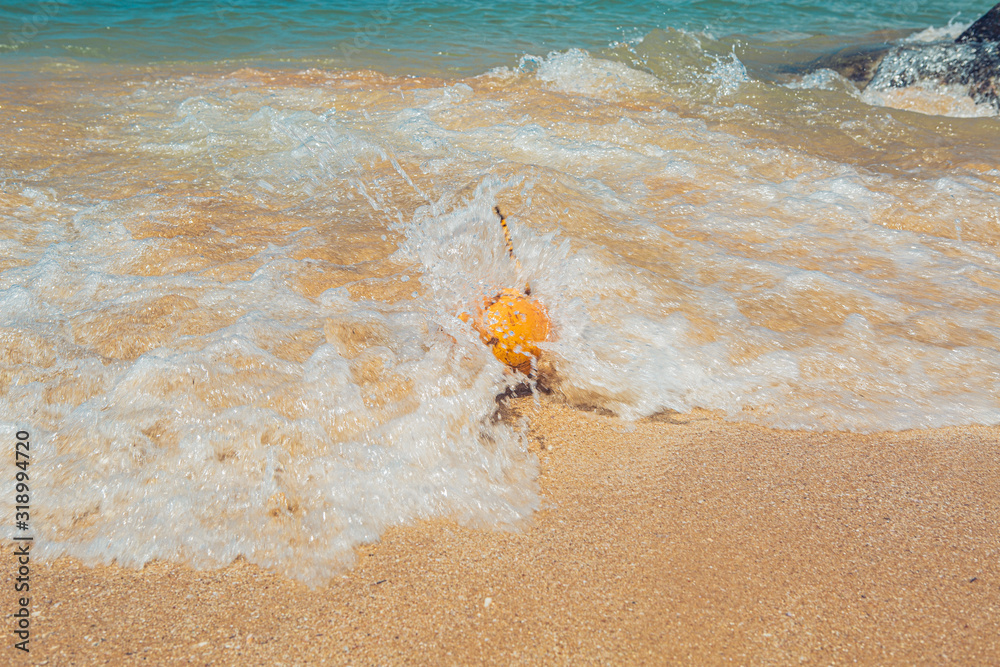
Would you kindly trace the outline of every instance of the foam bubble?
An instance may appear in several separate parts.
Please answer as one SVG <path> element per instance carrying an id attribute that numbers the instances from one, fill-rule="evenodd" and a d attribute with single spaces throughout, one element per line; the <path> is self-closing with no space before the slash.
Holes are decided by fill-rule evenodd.
<path id="1" fill-rule="evenodd" d="M 521 69 L 534 70 L 538 79 L 547 83 L 552 89 L 569 93 L 613 99 L 623 95 L 654 91 L 658 89 L 658 81 L 654 76 L 635 70 L 617 62 L 592 57 L 582 50 L 571 49 L 565 52 L 554 52 L 544 59 L 531 56 L 522 57 Z"/>

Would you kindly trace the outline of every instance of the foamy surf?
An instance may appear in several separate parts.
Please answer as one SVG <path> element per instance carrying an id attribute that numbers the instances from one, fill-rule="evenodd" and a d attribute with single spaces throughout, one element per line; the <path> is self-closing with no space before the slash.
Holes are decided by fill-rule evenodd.
<path id="1" fill-rule="evenodd" d="M 872 431 L 1000 422 L 996 234 L 1000 181 L 989 120 L 915 120 L 835 90 L 793 90 L 754 79 L 731 50 L 708 54 L 688 35 L 673 34 L 602 58 L 578 49 L 459 80 L 387 76 L 366 72 L 231 70 L 151 76 L 113 69 L 50 74 L 48 103 L 22 102 L 33 120 L 4 138 L 21 149 L 3 175 L 4 271 L 0 274 L 1 418 L 11 435 L 29 420 L 36 447 L 38 553 L 138 565 L 160 557 L 212 568 L 241 557 L 315 585 L 352 563 L 353 549 L 392 526 L 439 516 L 485 526 L 515 526 L 537 509 L 536 465 L 517 426 L 494 421 L 495 397 L 516 382 L 457 316 L 484 295 L 529 281 L 551 316 L 557 335 L 543 346 L 557 399 L 635 419 L 668 410 L 714 409 L 732 419 L 789 429 Z M 507 213 L 521 269 L 510 261 L 492 208 L 499 203 Z"/>
<path id="2" fill-rule="evenodd" d="M 964 43 L 956 42 L 972 24 L 949 22 L 946 26 L 925 28 L 881 44 L 885 38 L 842 50 L 836 54 L 828 54 L 823 66 L 793 78 L 785 84 L 793 88 L 839 90 L 846 91 L 868 104 L 932 115 L 955 117 L 996 117 L 1000 112 L 994 91 L 999 60 L 995 41 L 974 39 Z"/>

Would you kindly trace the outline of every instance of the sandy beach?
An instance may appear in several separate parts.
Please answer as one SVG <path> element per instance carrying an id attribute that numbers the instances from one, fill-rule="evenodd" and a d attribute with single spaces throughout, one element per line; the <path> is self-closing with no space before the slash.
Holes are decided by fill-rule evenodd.
<path id="1" fill-rule="evenodd" d="M 356 567 L 315 590 L 239 561 L 218 571 L 199 571 L 160 561 L 139 571 L 112 566 L 87 567 L 72 558 L 33 566 L 31 659 L 14 650 L 10 633 L 2 653 L 7 664 L 261 664 L 438 665 L 499 664 L 991 664 L 1000 656 L 1000 429 L 977 427 L 867 435 L 785 432 L 726 422 L 708 413 L 662 415 L 635 423 L 568 407 L 547 396 L 537 403 L 530 397 L 511 401 L 504 418 L 528 420 L 531 446 L 540 458 L 543 508 L 518 532 L 479 529 L 441 520 L 392 530 L 379 542 L 359 549 Z M 3 571 L 6 610 L 13 608 L 12 555 L 6 545 Z"/>
<path id="2" fill-rule="evenodd" d="M 495 3 L 478 0 L 407 2 L 56 2 L 0 3 L 0 424 L 7 460 L 0 496 L 1 665 L 959 665 L 1000 667 L 1000 3 L 738 2 Z M 541 396 L 520 396 L 511 368 L 534 373 Z"/>

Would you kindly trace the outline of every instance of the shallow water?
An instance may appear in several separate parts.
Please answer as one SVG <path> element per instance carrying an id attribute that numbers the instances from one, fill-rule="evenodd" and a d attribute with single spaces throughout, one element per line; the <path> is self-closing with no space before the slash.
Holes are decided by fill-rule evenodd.
<path id="1" fill-rule="evenodd" d="M 908 1 L 878 4 L 859 0 L 787 0 L 764 3 L 735 0 L 617 0 L 613 1 L 539 0 L 530 3 L 502 4 L 480 0 L 388 0 L 381 2 L 294 0 L 279 2 L 264 0 L 137 0 L 105 2 L 90 0 L 39 0 L 35 2 L 0 3 L 0 56 L 54 57 L 118 63 L 209 62 L 240 60 L 271 63 L 308 60 L 349 69 L 376 66 L 380 71 L 432 74 L 477 74 L 496 66 L 513 65 L 522 54 L 540 54 L 572 48 L 599 49 L 613 42 L 638 39 L 653 30 L 671 28 L 719 36 L 738 35 L 752 39 L 762 35 L 834 36 L 837 43 L 877 30 L 916 30 L 972 21 L 992 6 L 981 0 L 956 8 L 953 3 Z"/>
<path id="2" fill-rule="evenodd" d="M 32 431 L 33 523 L 40 553 L 138 565 L 154 557 L 218 566 L 239 556 L 315 584 L 352 562 L 354 545 L 376 539 L 389 526 L 439 515 L 485 526 L 517 526 L 538 507 L 537 468 L 519 425 L 494 420 L 495 396 L 516 383 L 457 315 L 500 289 L 528 281 L 551 313 L 557 337 L 544 345 L 550 385 L 559 400 L 636 419 L 665 411 L 718 410 L 728 418 L 788 429 L 886 430 L 1000 422 L 1000 257 L 1000 124 L 974 107 L 958 91 L 907 91 L 897 110 L 832 74 L 772 78 L 774 54 L 792 43 L 799 62 L 807 60 L 816 39 L 799 35 L 752 40 L 666 28 L 604 48 L 522 56 L 513 65 L 449 77 L 302 66 L 268 67 L 229 62 L 137 63 L 11 56 L 0 87 L 0 340 L 0 421 L 5 432 Z M 506 256 L 496 205 L 507 212 L 521 271 Z"/>

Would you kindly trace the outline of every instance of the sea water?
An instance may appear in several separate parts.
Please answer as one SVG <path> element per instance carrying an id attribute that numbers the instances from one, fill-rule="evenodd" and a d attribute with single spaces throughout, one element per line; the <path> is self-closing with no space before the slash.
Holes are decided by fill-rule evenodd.
<path id="1" fill-rule="evenodd" d="M 852 42 L 952 38 L 990 6 L 982 3 L 956 14 L 946 3 L 637 3 L 282 3 L 233 1 L 210 3 L 39 2 L 0 7 L 0 430 L 13 446 L 17 430 L 31 433 L 31 522 L 38 554 L 138 566 L 156 557 L 208 568 L 239 557 L 316 585 L 352 563 L 354 548 L 394 526 L 439 516 L 476 526 L 517 527 L 539 506 L 536 458 L 528 452 L 522 425 L 496 419 L 496 396 L 517 383 L 458 316 L 501 288 L 529 283 L 554 320 L 555 338 L 542 346 L 553 397 L 581 409 L 604 409 L 631 421 L 666 411 L 715 410 L 726 418 L 786 429 L 870 431 L 1000 423 L 1000 120 L 958 89 L 864 90 L 830 71 L 808 72 L 796 67 Z M 507 256 L 496 205 L 507 214 L 519 267 Z M 13 496 L 0 493 L 0 518 L 13 527 Z"/>

